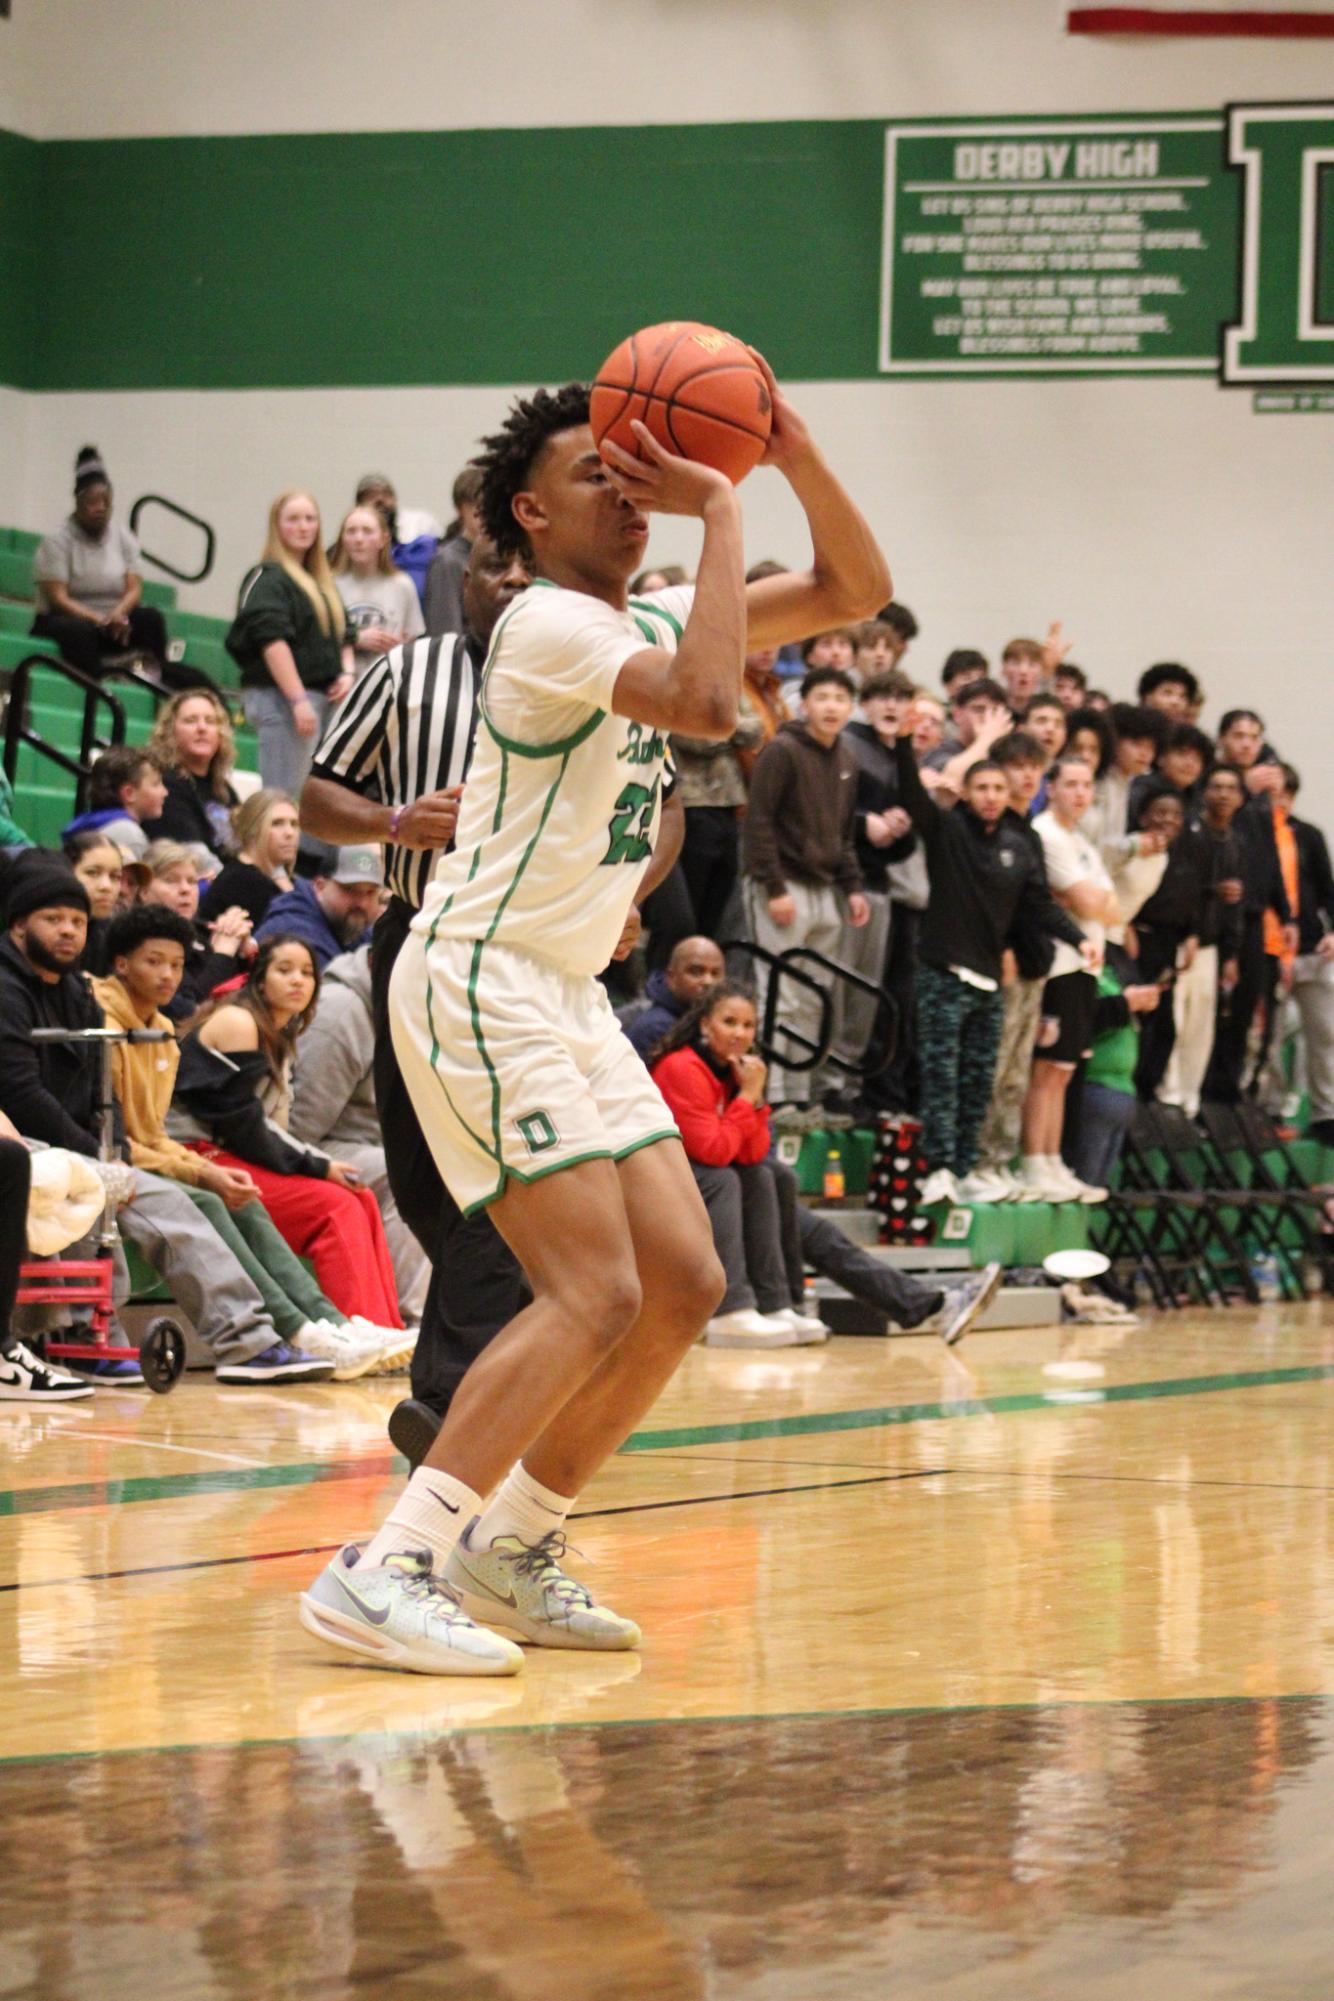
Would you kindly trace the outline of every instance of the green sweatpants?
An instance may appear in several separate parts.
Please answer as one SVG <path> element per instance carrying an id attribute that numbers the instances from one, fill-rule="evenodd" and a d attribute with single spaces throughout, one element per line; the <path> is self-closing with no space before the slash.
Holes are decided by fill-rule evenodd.
<path id="1" fill-rule="evenodd" d="M 286 1243 L 259 1199 L 232 1211 L 216 1193 L 188 1185 L 185 1190 L 241 1264 L 257 1289 L 281 1339 L 288 1342 L 308 1320 L 327 1319 L 341 1325 L 346 1317 L 324 1296 L 314 1278 Z"/>

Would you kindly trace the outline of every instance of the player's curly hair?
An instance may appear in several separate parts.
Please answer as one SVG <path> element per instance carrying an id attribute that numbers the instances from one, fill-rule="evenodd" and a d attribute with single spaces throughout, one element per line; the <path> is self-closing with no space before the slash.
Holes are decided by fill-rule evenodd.
<path id="1" fill-rule="evenodd" d="M 471 462 L 482 474 L 480 508 L 486 532 L 505 557 L 527 551 L 527 540 L 513 513 L 513 498 L 527 485 L 534 462 L 550 437 L 589 422 L 590 388 L 573 381 L 554 391 L 539 389 L 529 398 L 516 399 L 500 431 L 481 440 L 484 448 Z"/>

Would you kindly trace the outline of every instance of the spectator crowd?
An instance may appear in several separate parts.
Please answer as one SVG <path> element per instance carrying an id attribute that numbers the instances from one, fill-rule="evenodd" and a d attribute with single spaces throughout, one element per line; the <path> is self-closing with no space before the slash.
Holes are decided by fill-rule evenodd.
<path id="1" fill-rule="evenodd" d="M 1102 1202 L 1136 1103 L 1309 1099 L 1312 1131 L 1334 1144 L 1334 879 L 1324 835 L 1298 812 L 1301 780 L 1252 708 L 1208 718 L 1205 689 L 1189 666 L 1161 661 L 1111 693 L 1091 685 L 1062 632 L 947 650 L 939 676 L 921 676 L 924 641 L 911 611 L 896 601 L 867 623 L 747 657 L 738 727 L 726 742 L 671 741 L 680 853 L 660 870 L 606 977 L 620 1016 L 680 1124 L 729 1277 L 712 1333 L 741 1345 L 820 1340 L 802 1282 L 814 1265 L 913 1326 L 950 1306 L 934 1289 L 894 1280 L 800 1203 L 774 1138 L 908 1113 L 922 1121 L 923 1202 Z M 171 691 L 166 625 L 140 604 L 137 544 L 115 519 L 106 468 L 89 447 L 77 463 L 74 513 L 37 550 L 35 627 L 89 675 L 130 649 L 160 671 L 162 701 L 149 742 L 105 751 L 58 855 L 28 844 L 8 798 L 0 802 L 0 1166 L 16 1175 L 14 1147 L 99 1156 L 100 1053 L 92 1042 L 32 1042 L 32 1028 L 166 1030 L 168 1039 L 115 1046 L 111 1192 L 120 1235 L 172 1289 L 210 1350 L 219 1382 L 277 1384 L 398 1369 L 410 1360 L 440 1247 L 397 1209 L 376 1095 L 377 1029 L 369 934 L 392 895 L 411 914 L 422 887 L 410 857 L 447 841 L 449 817 L 395 851 L 411 801 L 376 786 L 431 706 L 423 673 L 449 683 L 448 773 L 464 774 L 481 655 L 503 602 L 526 582 L 484 536 L 473 468 L 455 482 L 450 526 L 401 505 L 386 477 L 366 475 L 328 548 L 313 496 L 279 494 L 227 640 L 258 746 L 260 788 L 238 797 L 229 702 L 198 676 Z M 58 1402 L 141 1377 L 125 1359 L 68 1371 L 42 1359 L 40 1318 L 0 1335 L 0 1398 Z M 331 846 L 299 803 L 314 761 L 314 788 L 345 783 L 357 837 Z M 685 574 L 661 569 L 636 578 L 632 598 L 681 590 Z"/>

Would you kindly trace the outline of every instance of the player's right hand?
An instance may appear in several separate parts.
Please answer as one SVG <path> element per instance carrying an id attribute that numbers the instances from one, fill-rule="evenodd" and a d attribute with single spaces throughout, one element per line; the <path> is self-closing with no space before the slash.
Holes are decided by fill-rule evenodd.
<path id="1" fill-rule="evenodd" d="M 463 787 L 455 786 L 428 794 L 404 810 L 393 838 L 396 845 L 412 850 L 427 850 L 446 846 L 454 839 Z"/>
<path id="2" fill-rule="evenodd" d="M 599 448 L 613 485 L 632 506 L 644 513 L 654 512 L 699 517 L 723 499 L 735 500 L 735 489 L 726 475 L 704 464 L 667 451 L 638 419 L 631 424 L 645 457 L 636 458 L 606 437 Z"/>

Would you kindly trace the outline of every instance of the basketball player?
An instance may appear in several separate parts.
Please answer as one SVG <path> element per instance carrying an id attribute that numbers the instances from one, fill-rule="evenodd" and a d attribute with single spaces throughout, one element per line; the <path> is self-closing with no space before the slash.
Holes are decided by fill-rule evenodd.
<path id="1" fill-rule="evenodd" d="M 326 1641 L 377 1664 L 442 1674 L 511 1674 L 522 1664 L 516 1641 L 563 1648 L 632 1649 L 640 1631 L 564 1571 L 564 1522 L 582 1489 L 650 1408 L 715 1308 L 724 1287 L 706 1216 L 671 1117 L 594 979 L 614 950 L 657 833 L 667 733 L 725 739 L 735 726 L 745 654 L 867 618 L 892 595 L 888 567 L 869 529 L 769 374 L 774 423 L 765 461 L 786 476 L 809 521 L 812 567 L 744 585 L 740 502 L 725 475 L 664 451 L 638 426 L 642 460 L 591 438 L 588 391 L 577 384 L 519 401 L 482 455 L 484 525 L 502 553 L 523 550 L 535 581 L 505 610 L 493 637 L 480 700 L 481 725 L 452 853 L 440 866 L 394 969 L 390 1003 L 395 1049 L 442 1177 L 466 1215 L 485 1208 L 528 1276 L 535 1297 L 472 1364 L 429 1451 L 372 1541 L 343 1548 L 300 1600 L 303 1624 Z M 704 528 L 697 583 L 628 600 L 627 581 L 642 565 L 652 511 L 699 518 Z"/>

